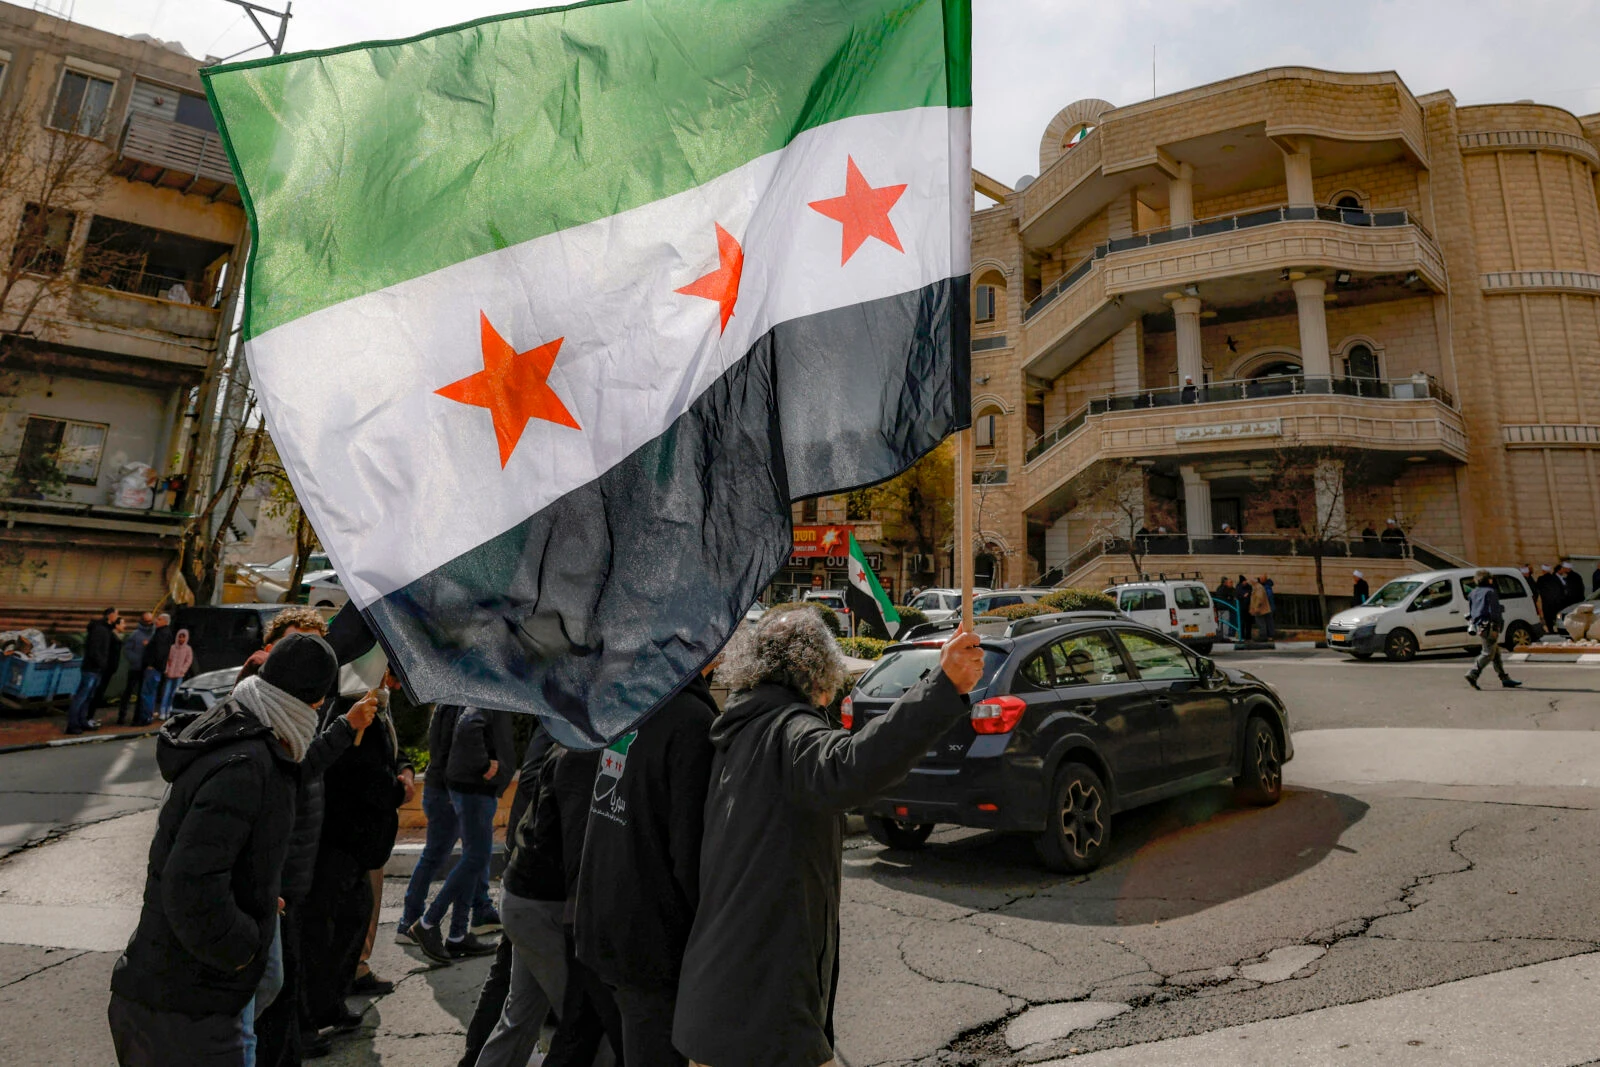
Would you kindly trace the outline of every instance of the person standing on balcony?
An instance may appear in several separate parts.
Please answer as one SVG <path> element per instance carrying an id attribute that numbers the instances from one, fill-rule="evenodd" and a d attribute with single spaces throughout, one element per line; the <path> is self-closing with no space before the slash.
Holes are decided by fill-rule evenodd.
<path id="1" fill-rule="evenodd" d="M 1273 616 L 1274 604 L 1269 580 L 1264 574 L 1257 578 L 1250 597 L 1249 613 L 1254 617 L 1254 626 L 1259 640 L 1272 641 L 1275 637 L 1275 625 Z"/>
<path id="2" fill-rule="evenodd" d="M 1235 587 L 1235 595 L 1238 608 L 1238 616 L 1240 631 L 1240 640 L 1245 641 L 1251 640 L 1252 622 L 1251 609 L 1252 605 L 1253 587 L 1245 575 L 1241 574 L 1238 578 Z"/>
<path id="3" fill-rule="evenodd" d="M 1361 532 L 1361 539 L 1365 542 L 1378 542 L 1379 536 L 1370 521 Z"/>
<path id="4" fill-rule="evenodd" d="M 1407 537 L 1395 518 L 1386 519 L 1386 526 L 1380 539 L 1385 546 L 1388 554 L 1396 558 L 1403 556 L 1403 547 L 1407 542 Z"/>
<path id="5" fill-rule="evenodd" d="M 1362 571 L 1357 570 L 1352 572 L 1354 577 L 1353 596 L 1353 601 L 1356 606 L 1365 604 L 1370 596 L 1370 588 L 1368 583 L 1365 579 Z"/>
<path id="6" fill-rule="evenodd" d="M 1198 398 L 1198 390 L 1192 376 L 1186 376 L 1181 392 L 1181 402 L 1184 404 L 1192 404 L 1197 402 Z"/>

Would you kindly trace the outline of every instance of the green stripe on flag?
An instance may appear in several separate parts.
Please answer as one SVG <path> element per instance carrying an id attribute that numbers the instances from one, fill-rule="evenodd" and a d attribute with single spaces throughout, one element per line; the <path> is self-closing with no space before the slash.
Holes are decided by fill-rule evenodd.
<path id="1" fill-rule="evenodd" d="M 868 563 L 865 554 L 852 532 L 849 536 L 849 551 L 864 573 L 872 595 L 877 602 L 886 622 L 892 625 L 900 623 L 900 616 L 892 600 L 886 593 L 873 570 Z"/>
<path id="2" fill-rule="evenodd" d="M 693 188 L 783 146 L 802 131 L 853 115 L 970 103 L 970 0 L 672 0 L 624 0 L 490 18 L 412 38 L 210 68 L 203 74 L 251 221 L 254 239 L 244 333 L 248 338 L 315 311 L 476 256 L 611 215 Z"/>

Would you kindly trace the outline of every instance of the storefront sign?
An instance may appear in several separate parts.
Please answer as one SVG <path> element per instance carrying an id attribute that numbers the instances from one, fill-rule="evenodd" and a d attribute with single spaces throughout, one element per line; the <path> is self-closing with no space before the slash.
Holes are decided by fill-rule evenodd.
<path id="1" fill-rule="evenodd" d="M 1175 432 L 1175 440 L 1179 443 L 1198 441 L 1211 441 L 1282 436 L 1281 419 L 1271 419 L 1245 422 L 1178 428 Z"/>
<path id="2" fill-rule="evenodd" d="M 849 536 L 853 528 L 845 525 L 795 525 L 793 529 L 792 557 L 798 559 L 822 557 L 849 557 Z"/>

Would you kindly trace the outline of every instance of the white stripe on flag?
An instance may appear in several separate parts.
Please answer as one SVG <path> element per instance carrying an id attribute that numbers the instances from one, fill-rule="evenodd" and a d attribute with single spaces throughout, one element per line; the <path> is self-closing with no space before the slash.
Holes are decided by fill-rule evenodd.
<path id="1" fill-rule="evenodd" d="M 964 109 L 927 108 L 849 118 L 802 133 L 787 148 L 671 198 L 461 263 L 281 325 L 246 344 L 251 371 L 276 443 L 309 515 L 358 604 L 367 605 L 523 521 L 565 494 L 593 480 L 661 433 L 773 326 L 805 316 L 918 289 L 968 271 L 970 113 Z M 488 411 L 434 395 L 436 390 L 482 370 L 479 312 L 520 352 L 564 337 L 549 382 L 582 430 L 531 419 L 503 471 Z M 808 205 L 844 193 L 847 156 L 872 186 L 908 185 L 889 214 L 905 253 L 871 238 L 841 267 L 841 225 Z M 674 292 L 717 267 L 716 223 L 741 242 L 745 255 L 739 302 L 722 335 L 716 302 Z"/>

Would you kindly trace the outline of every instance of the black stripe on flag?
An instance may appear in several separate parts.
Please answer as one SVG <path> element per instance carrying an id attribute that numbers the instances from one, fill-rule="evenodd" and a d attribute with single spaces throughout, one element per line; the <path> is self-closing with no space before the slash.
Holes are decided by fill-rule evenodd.
<path id="1" fill-rule="evenodd" d="M 662 434 L 590 484 L 574 490 L 525 521 L 373 604 L 368 610 L 417 699 L 539 713 L 558 741 L 592 748 L 631 729 L 713 657 L 791 553 L 790 501 L 871 484 L 893 476 L 970 420 L 968 282 L 964 275 L 908 293 L 806 317 L 776 326 Z"/>

